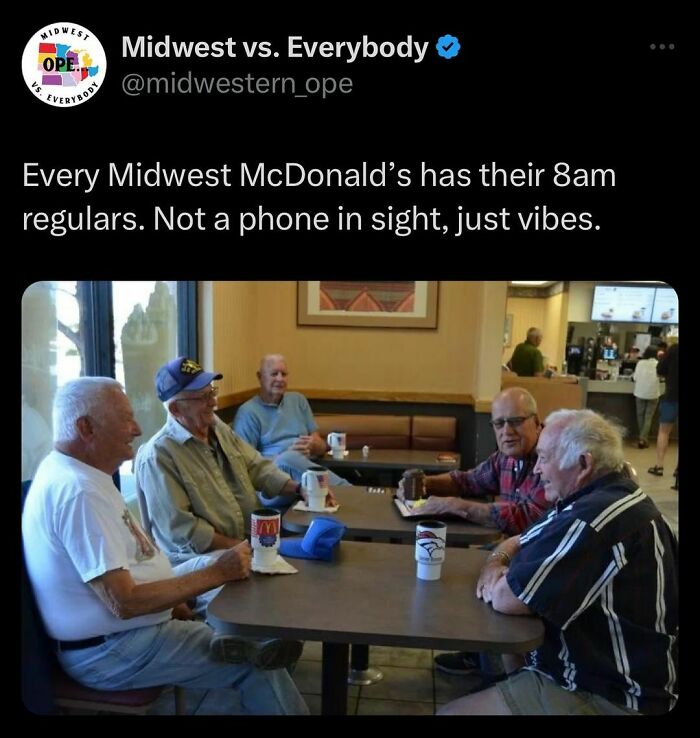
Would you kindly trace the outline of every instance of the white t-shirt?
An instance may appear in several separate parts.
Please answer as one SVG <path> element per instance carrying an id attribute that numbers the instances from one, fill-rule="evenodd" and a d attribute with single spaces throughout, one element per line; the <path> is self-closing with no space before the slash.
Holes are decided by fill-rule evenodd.
<path id="1" fill-rule="evenodd" d="M 634 396 L 639 398 L 648 400 L 657 399 L 661 393 L 659 380 L 656 371 L 658 361 L 654 358 L 639 360 L 636 365 L 633 378 L 635 384 L 634 389 Z"/>
<path id="2" fill-rule="evenodd" d="M 170 619 L 171 610 L 122 620 L 113 615 L 87 582 L 111 570 L 126 568 L 137 583 L 167 579 L 174 576 L 169 560 L 156 548 L 133 518 L 109 475 L 54 449 L 40 464 L 25 503 L 22 522 L 22 531 L 25 560 L 37 603 L 49 635 L 58 640 L 79 640 L 159 623 Z"/>

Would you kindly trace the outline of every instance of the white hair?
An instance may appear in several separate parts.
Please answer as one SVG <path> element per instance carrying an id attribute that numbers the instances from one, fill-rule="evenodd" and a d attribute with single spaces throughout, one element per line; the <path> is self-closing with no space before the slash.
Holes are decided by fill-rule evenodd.
<path id="1" fill-rule="evenodd" d="M 624 463 L 623 447 L 622 443 L 624 431 L 621 427 L 591 410 L 586 409 L 580 410 L 563 409 L 550 413 L 545 420 L 545 426 L 550 429 L 553 425 L 559 432 L 555 453 L 560 471 L 569 469 L 577 464 L 581 455 L 590 453 L 595 471 L 600 475 L 621 469 Z"/>
<path id="2" fill-rule="evenodd" d="M 82 377 L 68 382 L 57 390 L 53 405 L 53 435 L 54 443 L 73 441 L 79 437 L 77 422 L 80 417 L 94 416 L 104 409 L 105 397 L 107 393 L 116 389 L 123 392 L 123 388 L 117 380 L 107 377 Z"/>

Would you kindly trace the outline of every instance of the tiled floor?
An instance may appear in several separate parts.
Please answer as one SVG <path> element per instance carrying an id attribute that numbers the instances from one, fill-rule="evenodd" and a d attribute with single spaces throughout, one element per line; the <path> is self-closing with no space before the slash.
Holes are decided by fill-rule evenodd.
<path id="1" fill-rule="evenodd" d="M 481 683 L 478 675 L 459 677 L 446 675 L 433 668 L 433 657 L 436 652 L 425 650 L 372 647 L 370 651 L 370 665 L 380 668 L 384 674 L 383 680 L 369 687 L 350 687 L 348 699 L 348 715 L 433 715 L 436 707 L 475 689 Z M 673 471 L 678 463 L 678 449 L 675 443 L 671 445 L 665 458 L 663 478 L 648 474 L 647 469 L 655 464 L 655 452 L 653 448 L 638 450 L 635 444 L 627 444 L 625 451 L 626 457 L 637 471 L 640 485 L 653 499 L 673 528 L 678 532 L 679 508 L 679 492 L 669 489 L 674 482 Z M 294 674 L 295 683 L 304 696 L 312 714 L 320 714 L 321 672 L 321 643 L 307 642 Z M 189 714 L 206 715 L 237 714 L 238 707 L 235 697 L 230 690 L 186 690 L 187 710 Z M 172 693 L 168 692 L 152 707 L 153 714 L 173 714 L 174 706 Z"/>

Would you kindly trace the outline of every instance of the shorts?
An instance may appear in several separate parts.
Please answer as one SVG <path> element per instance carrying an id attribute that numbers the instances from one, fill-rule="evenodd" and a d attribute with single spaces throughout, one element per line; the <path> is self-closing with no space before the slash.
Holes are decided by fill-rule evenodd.
<path id="1" fill-rule="evenodd" d="M 670 424 L 675 423 L 678 417 L 678 401 L 668 401 L 661 398 L 659 413 L 659 423 Z"/>
<path id="2" fill-rule="evenodd" d="M 641 715 L 641 713 L 609 701 L 595 694 L 581 690 L 567 691 L 551 679 L 535 671 L 523 669 L 513 676 L 494 685 L 501 693 L 513 715 Z"/>

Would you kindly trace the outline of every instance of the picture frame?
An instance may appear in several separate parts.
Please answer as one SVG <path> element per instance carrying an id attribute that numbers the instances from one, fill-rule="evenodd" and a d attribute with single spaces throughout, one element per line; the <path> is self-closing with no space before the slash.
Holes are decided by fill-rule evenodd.
<path id="1" fill-rule="evenodd" d="M 508 314 L 505 317 L 504 328 L 504 332 L 503 347 L 510 347 L 512 343 L 513 319 L 513 314 Z"/>
<path id="2" fill-rule="evenodd" d="M 420 328 L 437 329 L 438 281 L 299 281 L 297 295 L 297 324 L 301 326 L 367 327 L 378 328 Z"/>

